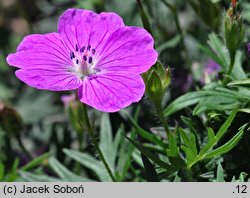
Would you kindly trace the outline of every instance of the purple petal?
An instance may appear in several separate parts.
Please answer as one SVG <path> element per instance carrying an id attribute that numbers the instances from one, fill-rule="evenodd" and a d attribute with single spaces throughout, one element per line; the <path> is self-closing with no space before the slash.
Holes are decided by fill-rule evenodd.
<path id="1" fill-rule="evenodd" d="M 145 86 L 143 81 L 140 75 L 136 75 L 121 73 L 116 74 L 114 73 L 106 73 L 108 74 L 90 77 L 86 78 L 82 86 L 78 89 L 79 98 L 82 102 L 87 104 L 99 110 L 107 112 L 114 112 L 118 111 L 123 108 L 129 106 L 132 102 L 137 102 L 141 99 L 143 95 L 145 90 Z"/>
<path id="2" fill-rule="evenodd" d="M 56 91 L 63 90 L 69 90 L 76 89 L 80 86 L 81 82 L 75 75 L 68 72 L 67 70 L 71 67 L 72 63 L 70 59 L 70 54 L 66 49 L 61 41 L 59 34 L 55 33 L 52 33 L 43 35 L 36 34 L 25 37 L 18 47 L 17 52 L 8 56 L 7 59 L 8 64 L 22 69 L 16 71 L 17 77 L 24 82 L 29 85 L 36 88 Z"/>
<path id="3" fill-rule="evenodd" d="M 75 51 L 76 45 L 80 48 L 84 46 L 92 45 L 95 48 L 98 44 L 103 42 L 104 40 L 108 38 L 111 33 L 112 33 L 120 27 L 125 26 L 122 20 L 119 16 L 114 13 L 105 13 L 97 14 L 91 11 L 79 9 L 69 9 L 63 13 L 59 20 L 59 25 L 58 29 L 59 33 L 63 38 L 65 43 L 71 51 Z"/>
<path id="4" fill-rule="evenodd" d="M 59 72 L 55 70 L 34 69 L 20 69 L 16 71 L 16 75 L 19 79 L 27 84 L 32 87 L 39 89 L 49 90 L 54 91 L 73 90 L 78 88 L 82 83 L 80 80 L 73 75 L 69 73 L 63 72 Z"/>
<path id="5" fill-rule="evenodd" d="M 18 47 L 17 52 L 8 56 L 7 59 L 8 64 L 23 69 L 27 68 L 29 69 L 33 68 L 54 69 L 62 69 L 72 64 L 70 57 L 70 53 L 66 49 L 61 41 L 61 39 L 58 33 L 43 34 L 45 35 L 36 34 L 30 35 L 25 37 Z"/>
<path id="6" fill-rule="evenodd" d="M 154 48 L 154 42 L 152 37 L 147 31 L 142 28 L 130 27 L 123 27 L 115 31 L 103 45 L 102 49 L 99 49 L 99 55 L 98 60 L 97 67 L 103 71 L 122 72 L 120 71 L 135 73 L 140 74 L 148 70 L 157 60 L 158 55 Z"/>

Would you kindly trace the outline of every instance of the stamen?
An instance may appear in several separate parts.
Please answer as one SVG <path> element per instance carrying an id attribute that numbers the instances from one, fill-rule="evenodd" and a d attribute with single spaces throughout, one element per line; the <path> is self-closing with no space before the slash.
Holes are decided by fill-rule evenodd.
<path id="1" fill-rule="evenodd" d="M 87 56 L 84 55 L 83 58 L 84 61 L 87 61 Z"/>
<path id="2" fill-rule="evenodd" d="M 70 54 L 70 58 L 73 59 L 75 58 L 75 55 L 71 50 Z"/>
<path id="3" fill-rule="evenodd" d="M 94 55 L 96 51 L 95 49 L 92 49 L 92 54 Z"/>
<path id="4" fill-rule="evenodd" d="M 91 47 L 91 45 L 88 45 L 87 50 L 90 51 Z"/>
<path id="5" fill-rule="evenodd" d="M 76 60 L 76 64 L 79 64 L 79 60 L 77 58 Z"/>
<path id="6" fill-rule="evenodd" d="M 76 43 L 76 51 L 78 51 L 78 45 Z"/>
<path id="7" fill-rule="evenodd" d="M 82 53 L 84 52 L 86 47 L 84 45 L 80 50 L 81 54 Z"/>
<path id="8" fill-rule="evenodd" d="M 89 57 L 89 64 L 91 64 L 93 60 L 92 57 Z"/>

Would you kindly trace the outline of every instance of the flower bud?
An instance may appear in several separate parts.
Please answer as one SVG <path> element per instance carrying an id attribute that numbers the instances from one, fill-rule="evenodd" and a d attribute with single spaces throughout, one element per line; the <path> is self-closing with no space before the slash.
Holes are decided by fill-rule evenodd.
<path id="1" fill-rule="evenodd" d="M 226 12 L 225 21 L 224 19 L 225 25 L 225 37 L 227 48 L 228 48 L 230 52 L 235 52 L 240 46 L 244 38 L 245 31 L 241 14 L 236 12 L 236 7 L 232 7 Z"/>
<path id="2" fill-rule="evenodd" d="M 155 70 L 152 70 L 148 79 L 147 86 L 147 91 L 149 98 L 153 101 L 156 106 L 160 105 L 162 100 L 163 94 L 163 90 L 162 83 L 159 76 Z"/>
<path id="3" fill-rule="evenodd" d="M 163 97 L 171 81 L 171 74 L 169 68 L 167 69 L 165 69 L 163 65 L 159 62 L 157 62 L 152 68 L 150 71 L 144 74 L 143 73 L 143 77 L 147 87 L 147 93 L 149 97 L 156 105 L 160 105 Z"/>
<path id="4" fill-rule="evenodd" d="M 23 127 L 23 123 L 21 117 L 18 112 L 14 109 L 10 107 L 6 104 L 4 102 L 0 101 L 0 126 L 7 134 L 11 136 L 14 135 L 18 134 L 22 129 Z"/>
<path id="5" fill-rule="evenodd" d="M 162 84 L 163 91 L 164 93 L 170 84 L 171 80 L 171 73 L 169 68 L 165 69 L 163 65 L 159 62 L 158 61 L 154 67 L 155 70 L 159 76 L 160 79 Z"/>

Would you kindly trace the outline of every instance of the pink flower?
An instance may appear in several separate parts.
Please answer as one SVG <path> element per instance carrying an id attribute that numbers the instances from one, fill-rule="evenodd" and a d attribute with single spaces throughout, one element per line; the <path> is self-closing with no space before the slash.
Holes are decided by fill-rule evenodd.
<path id="1" fill-rule="evenodd" d="M 11 65 L 19 68 L 16 72 L 16 76 L 21 80 L 30 86 L 35 88 L 55 91 L 70 90 L 78 89 L 78 96 L 81 102 L 85 103 L 101 111 L 112 112 L 118 111 L 134 102 L 138 102 L 142 97 L 145 91 L 145 86 L 140 74 L 146 71 L 156 62 L 158 54 L 153 47 L 153 39 L 149 33 L 142 28 L 125 26 L 122 19 L 114 13 L 105 13 L 97 14 L 87 10 L 75 9 L 69 9 L 60 17 L 59 22 L 58 33 L 39 34 L 35 34 L 25 37 L 18 47 L 16 53 L 10 54 L 7 58 L 7 62 Z"/>
<path id="2" fill-rule="evenodd" d="M 67 109 L 69 107 L 70 103 L 72 103 L 77 102 L 76 97 L 76 95 L 74 94 L 70 94 L 72 95 L 64 95 L 60 97 L 62 98 L 60 98 L 63 103 L 65 108 Z"/>

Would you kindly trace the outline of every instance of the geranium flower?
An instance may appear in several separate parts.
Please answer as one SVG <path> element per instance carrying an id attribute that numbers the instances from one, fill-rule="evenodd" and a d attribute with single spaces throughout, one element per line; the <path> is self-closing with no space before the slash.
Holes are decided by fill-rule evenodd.
<path id="1" fill-rule="evenodd" d="M 25 37 L 18 47 L 16 53 L 10 54 L 7 58 L 7 62 L 11 65 L 19 68 L 16 72 L 16 76 L 31 87 L 53 91 L 72 90 L 78 89 L 78 96 L 81 102 L 85 103 L 101 111 L 112 112 L 118 111 L 134 102 L 138 102 L 142 97 L 145 91 L 145 86 L 140 74 L 148 70 L 157 60 L 157 53 L 153 47 L 153 39 L 149 33 L 142 28 L 125 26 L 122 19 L 114 13 L 105 13 L 97 14 L 91 11 L 78 9 L 69 9 L 60 17 L 59 22 L 58 33 L 38 34 L 33 34 Z"/>

